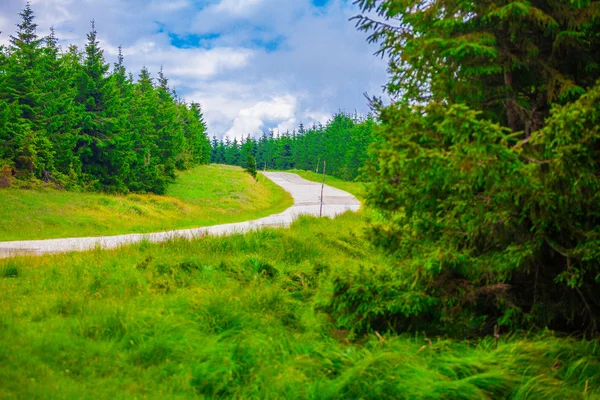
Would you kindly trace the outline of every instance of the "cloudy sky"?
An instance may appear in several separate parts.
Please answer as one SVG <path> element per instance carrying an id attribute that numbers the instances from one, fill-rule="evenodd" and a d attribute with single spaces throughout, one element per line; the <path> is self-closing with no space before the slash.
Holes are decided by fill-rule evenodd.
<path id="1" fill-rule="evenodd" d="M 123 47 L 127 69 L 135 74 L 145 65 L 155 75 L 162 65 L 172 87 L 187 101 L 201 102 L 211 135 L 237 137 L 248 134 L 256 134 L 271 128 L 282 130 L 293 129 L 300 123 L 324 122 L 338 110 L 363 113 L 369 111 L 362 93 L 379 94 L 386 79 L 385 62 L 374 56 L 375 46 L 367 44 L 365 34 L 356 30 L 349 18 L 358 13 L 350 0 L 33 0 L 31 4 L 37 18 L 38 34 L 45 35 L 53 25 L 62 43 L 84 45 L 91 19 L 95 19 L 100 41 L 108 62 L 115 62 L 119 44 Z M 0 42 L 6 42 L 19 20 L 18 13 L 25 5 L 25 0 L 0 0 Z"/>

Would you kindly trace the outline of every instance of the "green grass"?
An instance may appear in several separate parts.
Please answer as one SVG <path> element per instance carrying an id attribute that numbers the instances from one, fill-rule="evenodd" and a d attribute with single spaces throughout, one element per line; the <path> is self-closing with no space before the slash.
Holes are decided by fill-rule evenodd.
<path id="1" fill-rule="evenodd" d="M 129 233 L 139 233 L 188 228 L 249 220 L 280 212 L 292 205 L 293 201 L 289 194 L 266 178 L 259 176 L 258 182 L 240 168 L 220 165 L 198 167 L 180 174 L 175 184 L 171 185 L 166 196 L 148 195 L 111 195 L 95 193 L 80 193 L 49 189 L 28 190 L 12 188 L 0 189 L 0 241 L 110 235 Z"/>
<path id="2" fill-rule="evenodd" d="M 352 194 L 359 200 L 364 200 L 366 187 L 363 182 L 346 181 L 326 174 L 325 183 L 328 185 L 340 189 Z M 316 182 L 322 182 L 324 176 L 311 171 L 297 170 L 287 170 L 281 172 L 286 172 L 295 173 L 305 179 Z"/>
<path id="3" fill-rule="evenodd" d="M 472 342 L 385 333 L 379 339 L 375 334 L 353 341 L 322 308 L 334 295 L 330 281 L 350 268 L 387 262 L 362 237 L 362 216 L 350 213 L 333 220 L 302 217 L 289 229 L 265 230 L 248 234 L 155 244 L 143 243 L 123 249 L 0 261 L 0 398 L 12 399 L 135 398 L 162 399 L 193 398 L 322 399 L 359 398 L 438 399 L 600 399 L 600 343 L 555 337 L 549 333 L 540 336 L 514 335 L 501 338 L 495 350 L 493 338 Z"/>

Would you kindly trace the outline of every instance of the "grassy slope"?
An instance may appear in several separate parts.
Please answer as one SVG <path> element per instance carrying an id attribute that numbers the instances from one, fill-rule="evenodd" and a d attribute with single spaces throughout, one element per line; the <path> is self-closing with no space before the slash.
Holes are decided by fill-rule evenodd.
<path id="1" fill-rule="evenodd" d="M 355 214 L 347 214 L 335 220 L 302 218 L 288 230 L 269 230 L 229 237 L 213 237 L 190 242 L 180 241 L 155 245 L 146 243 L 117 250 L 0 261 L 0 392 L 5 398 L 100 399 L 127 398 L 328 398 L 569 399 L 600 398 L 600 348 L 597 342 L 580 342 L 547 336 L 531 339 L 502 337 L 495 351 L 492 339 L 474 343 L 434 339 L 431 344 L 424 338 L 383 334 L 383 341 L 372 335 L 359 343 L 349 343 L 343 330 L 335 329 L 319 308 L 331 295 L 330 277 L 365 263 L 387 262 L 367 245 L 361 233 L 363 221 Z"/>
<path id="2" fill-rule="evenodd" d="M 107 235 L 127 233 L 140 233 L 203 226 L 254 219 L 282 211 L 294 203 L 290 195 L 264 177 L 259 177 L 258 183 L 239 167 L 209 165 L 181 173 L 176 183 L 170 186 L 167 196 L 145 195 L 133 195 L 123 196 L 92 193 L 80 193 L 51 190 L 0 189 L 0 241 Z"/>

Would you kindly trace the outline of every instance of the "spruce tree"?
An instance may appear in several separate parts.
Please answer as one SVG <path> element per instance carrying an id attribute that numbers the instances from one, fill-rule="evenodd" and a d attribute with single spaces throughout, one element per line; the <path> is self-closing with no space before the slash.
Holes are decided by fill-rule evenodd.
<path id="1" fill-rule="evenodd" d="M 175 179 L 175 174 L 176 168 L 180 169 L 184 169 L 190 161 L 184 152 L 186 148 L 186 143 L 184 129 L 184 125 L 187 118 L 187 110 L 184 106 L 179 108 L 177 102 L 173 99 L 170 88 L 168 86 L 168 80 L 161 69 L 158 75 L 156 90 L 157 99 L 156 97 L 157 107 L 154 115 L 156 134 L 157 132 L 157 144 L 159 151 L 160 162 L 163 166 L 164 173 L 171 179 Z"/>
<path id="2" fill-rule="evenodd" d="M 51 33 L 44 41 L 43 54 L 41 61 L 43 76 L 40 88 L 42 92 L 41 101 L 43 111 L 41 117 L 43 126 L 52 145 L 54 156 L 54 170 L 52 179 L 61 181 L 68 186 L 77 184 L 81 170 L 81 163 L 75 152 L 79 135 L 80 121 L 83 108 L 74 102 L 77 93 L 76 70 L 78 72 L 77 59 L 68 54 L 61 57 L 57 39 L 53 27 Z"/>
<path id="3" fill-rule="evenodd" d="M 132 142 L 135 159 L 132 165 L 132 170 L 135 171 L 135 176 L 129 184 L 135 192 L 146 192 L 164 193 L 168 180 L 164 173 L 164 167 L 161 163 L 160 150 L 157 145 L 158 138 L 153 114 L 158 105 L 158 99 L 154 90 L 153 81 L 147 68 L 143 67 L 140 72 L 138 80 L 135 85 L 135 93 L 131 116 Z"/>
<path id="4" fill-rule="evenodd" d="M 120 112 L 119 101 L 119 90 L 117 84 L 106 76 L 110 66 L 105 63 L 103 52 L 99 45 L 94 21 L 92 21 L 92 28 L 88 34 L 82 69 L 79 80 L 79 91 L 76 101 L 84 107 L 84 111 L 81 126 L 81 134 L 77 146 L 82 165 L 82 170 L 89 185 L 97 190 L 118 191 L 123 191 L 127 188 L 125 181 L 128 175 L 127 150 L 127 139 L 122 137 L 123 131 L 113 118 Z"/>
<path id="5" fill-rule="evenodd" d="M 28 2 L 25 8 L 20 14 L 21 22 L 17 25 L 18 29 L 16 36 L 10 36 L 9 57 L 7 61 L 5 82 L 6 86 L 6 101 L 13 104 L 8 109 L 7 117 L 13 119 L 6 122 L 10 130 L 9 151 L 17 169 L 26 171 L 39 178 L 50 173 L 53 169 L 53 151 L 41 117 L 42 111 L 42 93 L 40 89 L 44 82 L 43 69 L 41 62 L 42 52 L 41 45 L 42 41 L 37 35 L 36 31 L 35 16 Z"/>
<path id="6" fill-rule="evenodd" d="M 387 89 L 396 99 L 407 102 L 419 102 L 442 101 L 465 104 L 483 111 L 486 117 L 496 121 L 516 132 L 523 131 L 523 137 L 541 128 L 553 102 L 563 103 L 575 99 L 595 83 L 600 71 L 600 39 L 598 35 L 598 1 L 573 1 L 559 2 L 551 0 L 515 1 L 409 0 L 360 0 L 356 2 L 366 14 L 357 17 L 357 24 L 360 29 L 371 33 L 369 40 L 380 44 L 379 54 L 388 56 L 391 74 Z M 379 14 L 381 20 L 372 18 L 372 14 Z"/>
<path id="7" fill-rule="evenodd" d="M 255 157 L 249 154 L 248 153 L 245 163 L 246 166 L 245 169 L 254 179 L 257 179 L 257 167 Z"/>

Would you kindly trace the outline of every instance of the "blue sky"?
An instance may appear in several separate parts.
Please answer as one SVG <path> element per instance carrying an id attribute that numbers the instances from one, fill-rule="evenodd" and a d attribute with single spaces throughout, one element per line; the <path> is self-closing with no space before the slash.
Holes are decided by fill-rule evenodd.
<path id="1" fill-rule="evenodd" d="M 384 61 L 372 55 L 376 48 L 366 42 L 365 34 L 357 31 L 348 19 L 358 12 L 352 1 L 337 0 L 31 0 L 32 7 L 36 13 L 40 36 L 46 34 L 53 25 L 63 44 L 74 43 L 83 47 L 91 19 L 95 19 L 99 36 L 107 61 L 114 62 L 118 46 L 123 45 L 127 69 L 136 75 L 145 64 L 155 76 L 161 65 L 179 95 L 202 104 L 210 135 L 237 137 L 253 134 L 272 128 L 283 131 L 294 129 L 300 123 L 324 122 L 338 110 L 363 113 L 368 111 L 363 93 L 379 95 L 386 80 L 386 66 Z M 25 0 L 1 0 L 0 5 L 0 42 L 6 42 L 18 20 L 17 12 L 24 7 Z"/>

